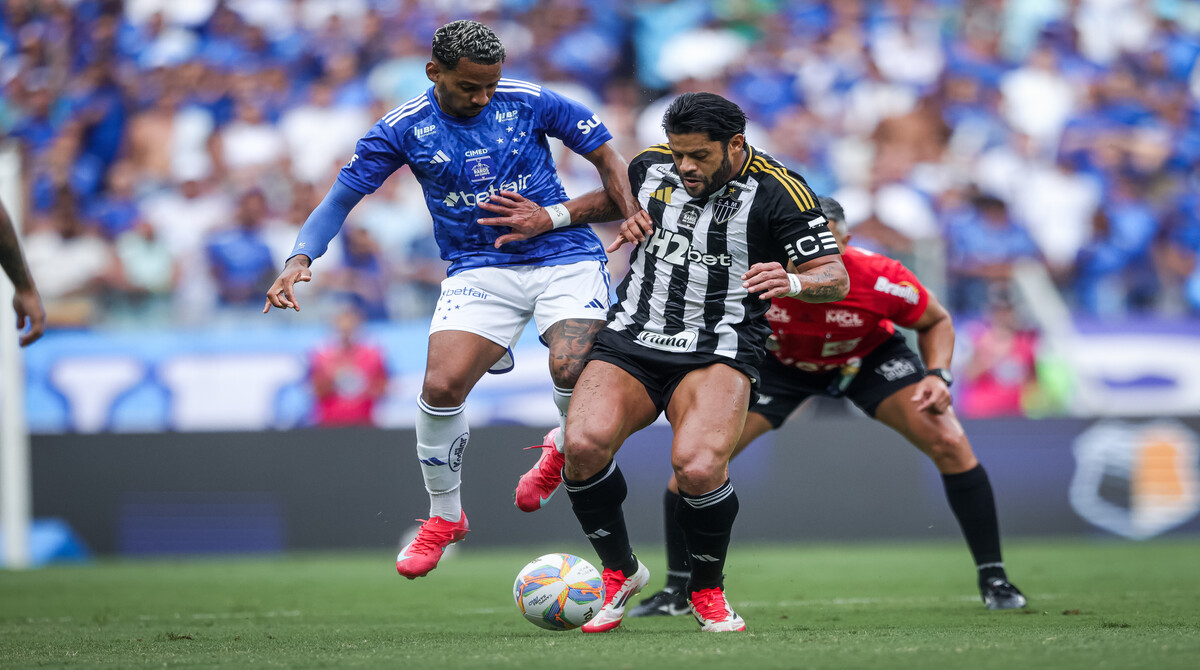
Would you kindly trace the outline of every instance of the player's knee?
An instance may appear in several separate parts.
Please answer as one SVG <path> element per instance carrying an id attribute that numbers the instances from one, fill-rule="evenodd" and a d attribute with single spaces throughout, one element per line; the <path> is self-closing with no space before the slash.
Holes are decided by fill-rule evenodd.
<path id="1" fill-rule="evenodd" d="M 586 425 L 569 423 L 564 436 L 564 453 L 566 457 L 568 473 L 574 479 L 584 479 L 600 471 L 612 460 L 614 445 L 602 432 L 591 429 Z"/>
<path id="2" fill-rule="evenodd" d="M 726 477 L 725 469 L 727 464 L 726 460 L 720 458 L 713 452 L 672 456 L 672 465 L 679 489 L 695 495 L 707 492 L 721 485 Z"/>
<path id="3" fill-rule="evenodd" d="M 974 459 L 969 443 L 964 432 L 956 426 L 946 426 L 940 428 L 932 434 L 926 451 L 938 470 L 944 472 L 960 472 L 969 468 L 971 463 Z"/>
<path id="4" fill-rule="evenodd" d="M 467 395 L 467 389 L 464 385 L 445 378 L 426 378 L 422 388 L 421 396 L 425 403 L 434 407 L 458 407 L 464 403 Z"/>

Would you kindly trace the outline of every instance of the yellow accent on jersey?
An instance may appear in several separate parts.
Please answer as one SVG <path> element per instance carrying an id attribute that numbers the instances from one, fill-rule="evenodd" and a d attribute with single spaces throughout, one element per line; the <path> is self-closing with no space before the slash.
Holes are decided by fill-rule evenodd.
<path id="1" fill-rule="evenodd" d="M 787 173 L 785 169 L 780 166 L 773 166 L 760 157 L 756 157 L 751 171 L 760 171 L 774 176 L 785 188 L 802 211 L 806 211 L 816 207 L 815 198 L 811 192 L 804 184 Z"/>
<path id="2" fill-rule="evenodd" d="M 652 199 L 656 199 L 668 204 L 671 203 L 674 187 L 669 186 L 665 186 L 655 191 L 651 196 Z"/>
<path id="3" fill-rule="evenodd" d="M 670 154 L 671 152 L 667 144 L 656 144 L 645 149 L 635 156 L 635 158 L 649 152 L 664 154 Z"/>

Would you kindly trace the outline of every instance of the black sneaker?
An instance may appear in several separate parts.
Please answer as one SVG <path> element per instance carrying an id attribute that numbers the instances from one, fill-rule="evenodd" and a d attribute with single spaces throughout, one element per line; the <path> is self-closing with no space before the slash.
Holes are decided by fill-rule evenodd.
<path id="1" fill-rule="evenodd" d="M 1026 598 L 1018 588 L 1002 578 L 995 577 L 988 580 L 980 585 L 981 596 L 987 610 L 1003 610 L 1024 608 L 1027 603 Z"/>
<path id="2" fill-rule="evenodd" d="M 677 616 L 692 613 L 686 593 L 669 588 L 657 592 L 643 600 L 630 610 L 627 615 L 631 617 L 664 616 Z"/>

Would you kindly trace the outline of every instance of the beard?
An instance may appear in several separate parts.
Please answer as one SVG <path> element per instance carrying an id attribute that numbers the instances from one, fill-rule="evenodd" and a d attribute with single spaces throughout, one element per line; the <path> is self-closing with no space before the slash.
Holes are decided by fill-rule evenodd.
<path id="1" fill-rule="evenodd" d="M 726 149 L 721 163 L 711 176 L 707 176 L 700 173 L 690 173 L 681 177 L 700 180 L 701 184 L 695 193 L 685 183 L 684 187 L 689 196 L 693 198 L 702 198 L 710 196 L 722 188 L 732 178 L 734 169 Z"/>

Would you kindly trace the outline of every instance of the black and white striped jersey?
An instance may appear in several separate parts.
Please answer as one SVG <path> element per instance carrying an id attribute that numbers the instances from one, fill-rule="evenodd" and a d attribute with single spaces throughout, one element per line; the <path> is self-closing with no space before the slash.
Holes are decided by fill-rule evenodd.
<path id="1" fill-rule="evenodd" d="M 713 353 L 755 365 L 762 358 L 765 342 L 771 331 L 765 315 L 771 303 L 743 289 L 741 276 L 754 264 L 773 261 L 800 264 L 819 257 L 840 253 L 814 195 L 802 178 L 766 154 L 746 144 L 747 160 L 741 172 L 712 196 L 693 199 L 685 191 L 667 144 L 649 147 L 632 160 L 629 169 L 631 187 L 653 221 L 655 230 L 631 252 L 629 272 L 618 288 L 616 304 L 610 310 L 608 328 L 622 333 L 646 347 L 669 352 Z"/>

